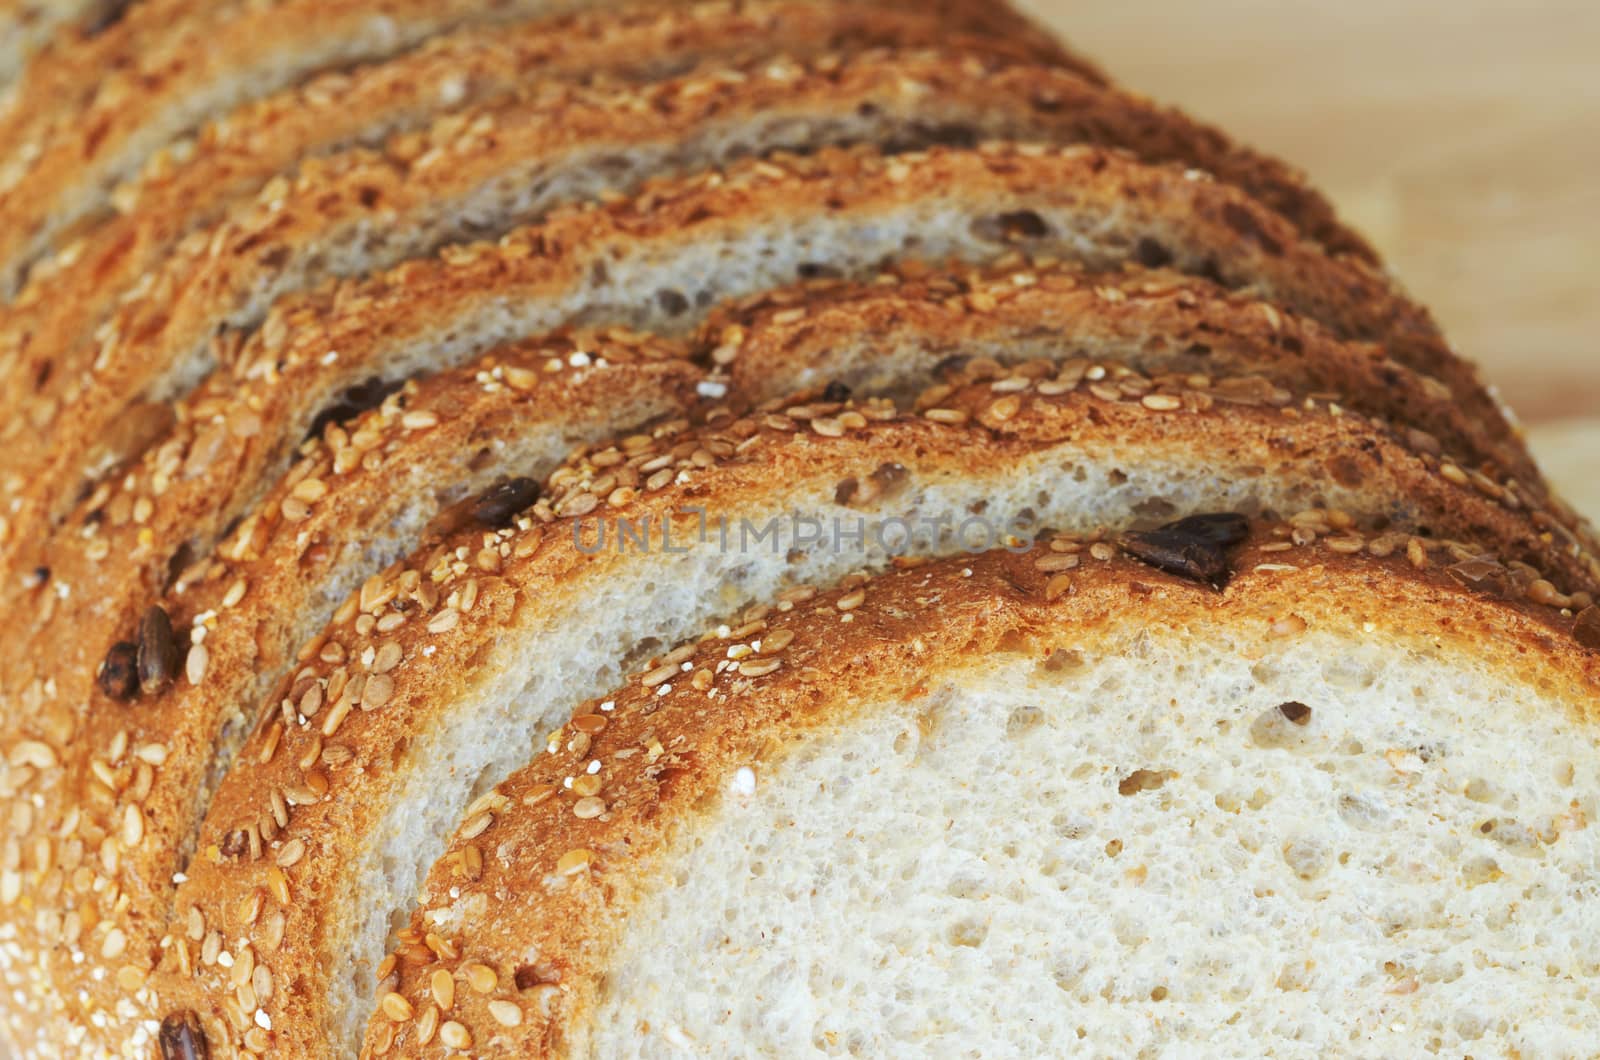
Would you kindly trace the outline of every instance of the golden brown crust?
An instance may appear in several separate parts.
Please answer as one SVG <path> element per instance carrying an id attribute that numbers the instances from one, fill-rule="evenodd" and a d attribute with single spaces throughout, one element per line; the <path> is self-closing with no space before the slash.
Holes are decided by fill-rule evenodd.
<path id="1" fill-rule="evenodd" d="M 698 373 L 670 345 L 647 337 L 578 335 L 509 347 L 451 373 L 406 386 L 348 425 L 304 444 L 294 465 L 214 555 L 183 572 L 163 598 L 118 570 L 101 579 L 100 594 L 61 602 L 51 660 L 29 690 L 47 681 L 53 694 L 25 729 L 58 749 L 52 770 L 24 786 L 40 820 L 70 820 L 69 836 L 112 835 L 118 856 L 100 867 L 99 899 L 43 890 L 36 905 L 56 918 L 110 919 L 54 951 L 23 922 L 16 927 L 47 960 L 51 997 L 67 1000 L 66 1011 L 51 1013 L 57 1028 L 97 1026 L 96 1013 L 127 1012 L 155 961 L 170 902 L 173 875 L 182 869 L 218 762 L 217 743 L 235 745 L 255 722 L 248 713 L 262 697 L 264 678 L 287 672 L 298 649 L 338 600 L 326 599 L 331 576 L 363 571 L 363 553 L 381 553 L 394 523 L 425 522 L 460 491 L 484 487 L 486 474 L 526 450 L 535 463 L 633 422 L 680 410 L 692 402 Z M 177 668 L 167 689 L 113 697 L 96 678 L 113 641 L 140 638 L 139 615 L 156 599 L 177 632 Z M 471 470 L 475 452 L 502 449 L 504 454 Z M 139 1028 L 131 1018 L 111 1029 L 113 1042 Z M 99 964 L 80 965 L 78 945 L 101 958 Z M 56 741 L 60 725 L 77 733 L 74 742 Z M 404 533 L 388 549 L 407 550 Z M 101 643 L 75 644 L 82 633 Z"/>
<path id="2" fill-rule="evenodd" d="M 46 429 L 72 365 L 60 361 L 110 313 L 119 296 L 160 264 L 183 235 L 213 223 L 280 174 L 291 174 L 297 161 L 425 126 L 431 117 L 511 94 L 548 79 L 641 81 L 674 75 L 699 62 L 733 61 L 779 47 L 792 56 L 875 47 L 936 45 L 950 54 L 972 51 L 1018 59 L 1039 58 L 1039 50 L 1020 42 L 961 32 L 958 24 L 922 13 L 849 3 L 774 0 L 744 4 L 730 2 L 579 13 L 518 26 L 469 30 L 430 42 L 414 52 L 356 71 L 333 73 L 249 105 L 208 125 L 192 140 L 169 146 L 150 158 L 139 181 L 113 195 L 119 212 L 35 267 L 0 329 L 0 361 L 15 359 L 3 385 L 5 407 L 21 408 L 35 430 Z M 57 390 L 40 385 L 41 377 L 55 378 Z"/>
<path id="3" fill-rule="evenodd" d="M 241 927 L 248 959 L 268 977 L 291 976 L 293 989 L 274 988 L 265 1007 L 271 1031 L 233 1014 L 225 970 L 196 959 L 194 944 L 175 938 L 155 983 L 165 1006 L 197 1012 L 214 1040 L 296 1049 L 327 1034 L 328 925 L 342 908 L 357 860 L 347 837 L 371 835 L 404 777 L 405 748 L 427 745 L 437 727 L 456 717 L 477 684 L 502 671 L 498 651 L 563 615 L 635 560 L 611 551 L 589 553 L 574 542 L 573 523 L 599 507 L 612 516 L 659 523 L 693 504 L 712 512 L 760 513 L 781 492 L 784 511 L 804 498 L 838 497 L 845 482 L 865 483 L 886 462 L 903 464 L 912 478 L 994 475 L 1032 453 L 1060 450 L 1082 459 L 1136 461 L 1157 452 L 1182 453 L 1209 467 L 1260 466 L 1286 483 L 1362 482 L 1383 525 L 1427 528 L 1435 542 L 1396 529 L 1366 529 L 1349 515 L 1310 513 L 1297 521 L 1305 534 L 1337 530 L 1338 548 L 1433 563 L 1435 554 L 1477 559 L 1480 548 L 1438 543 L 1472 537 L 1520 549 L 1539 549 L 1521 518 L 1440 477 L 1353 414 L 1335 415 L 1315 403 L 1285 410 L 1211 406 L 1182 379 L 1153 384 L 1131 375 L 1093 379 L 1080 367 L 1053 377 L 1049 366 L 997 391 L 992 380 L 930 390 L 918 415 L 901 416 L 881 404 L 813 403 L 731 422 L 723 415 L 695 432 L 636 438 L 625 450 L 585 451 L 549 477 L 539 502 L 510 530 L 458 530 L 371 580 L 346 603 L 314 649 L 321 654 L 267 701 L 289 703 L 285 717 L 267 715 L 216 792 L 188 878 L 178 890 L 175 918 L 213 924 L 259 893 L 258 922 Z M 1530 567 L 1511 560 L 1474 573 L 1517 594 L 1588 607 L 1592 596 L 1562 597 Z M 318 688 L 315 722 L 301 725 L 294 695 Z M 381 693 L 371 705 L 361 680 L 382 653 Z M 321 796 L 305 800 L 273 794 L 306 790 Z"/>
<path id="4" fill-rule="evenodd" d="M 1042 662 L 1070 629 L 1073 644 L 1112 647 L 1151 624 L 1197 630 L 1226 629 L 1235 642 L 1269 649 L 1311 626 L 1349 636 L 1460 653 L 1512 680 L 1563 690 L 1552 706 L 1574 711 L 1592 724 L 1600 685 L 1600 653 L 1573 644 L 1571 617 L 1469 592 L 1436 566 L 1421 571 L 1403 559 L 1344 554 L 1323 541 L 1295 545 L 1294 527 L 1259 524 L 1232 559 L 1237 574 L 1222 593 L 1151 567 L 1111 547 L 1064 537 L 1020 555 L 1001 551 L 921 565 L 754 609 L 735 625 L 669 656 L 682 675 L 665 698 L 647 677 L 579 708 L 580 721 L 551 738 L 550 750 L 480 799 L 428 879 L 422 902 L 376 989 L 381 1003 L 369 1024 L 364 1056 L 440 1056 L 460 1042 L 497 1055 L 548 1056 L 581 1053 L 610 955 L 639 896 L 652 890 L 677 843 L 716 805 L 738 768 L 768 771 L 810 734 L 843 725 L 868 705 L 909 697 L 974 660 L 998 654 Z M 431 911 L 469 907 L 483 899 L 494 913 L 450 933 L 427 916 Z"/>
<path id="5" fill-rule="evenodd" d="M 1116 356 L 1146 371 L 1261 375 L 1281 385 L 1324 393 L 1349 408 L 1420 431 L 1412 446 L 1422 451 L 1448 451 L 1478 467 L 1482 461 L 1498 481 L 1514 474 L 1529 499 L 1547 494 L 1538 471 L 1520 450 L 1503 445 L 1461 410 L 1444 384 L 1391 360 L 1377 342 L 1340 342 L 1318 323 L 1262 300 L 1249 291 L 1229 292 L 1206 280 L 1160 269 L 1095 274 L 1045 259 L 1000 267 L 940 268 L 910 262 L 866 284 L 825 279 L 759 294 L 713 310 L 700 331 L 716 377 L 755 402 L 815 383 L 835 380 L 876 393 L 878 360 L 861 356 L 852 335 L 875 347 L 920 346 L 929 365 L 949 357 L 997 356 L 1011 362 L 1041 348 L 1078 347 L 1085 356 Z M 815 346 L 815 357 L 797 365 L 791 353 L 797 340 L 831 333 L 837 337 Z M 1114 353 L 1119 345 L 1143 350 Z"/>
<path id="6" fill-rule="evenodd" d="M 291 85 L 317 70 L 388 56 L 457 27 L 563 14 L 580 7 L 621 7 L 617 0 L 580 4 L 570 0 L 285 0 L 264 4 L 205 4 L 167 3 L 161 24 L 146 16 L 118 23 L 90 46 L 68 47 L 24 86 L 11 111 L 0 117 L 0 143 L 23 145 L 27 168 L 0 189 L 0 291 L 14 293 L 21 269 L 63 228 L 100 205 L 112 185 L 132 174 L 147 155 L 212 114 Z M 1096 76 L 1093 66 L 1072 60 L 1054 43 L 1001 5 L 957 3 L 931 5 L 957 28 L 1016 37 L 1034 52 Z M 46 83 L 55 89 L 47 104 L 41 93 Z"/>
<path id="7" fill-rule="evenodd" d="M 368 227 L 420 224 L 432 239 L 453 231 L 435 219 L 439 203 L 456 202 L 497 180 L 526 177 L 538 158 L 546 176 L 607 164 L 607 156 L 643 151 L 647 168 L 681 169 L 683 161 L 717 161 L 717 138 L 748 124 L 734 139 L 781 147 L 803 127 L 800 146 L 869 136 L 913 145 L 943 138 L 1036 137 L 1058 141 L 1109 140 L 1153 161 L 1175 160 L 1214 171 L 1223 179 L 1283 205 L 1306 227 L 1332 211 L 1283 166 L 1232 146 L 1213 130 L 1054 70 L 940 56 L 867 54 L 843 61 L 827 56 L 799 66 L 762 62 L 740 71 L 682 78 L 635 94 L 551 86 L 526 103 L 474 112 L 440 124 L 424 137 L 400 136 L 383 158 L 361 150 L 310 163 L 295 181 L 269 188 L 252 208 L 189 240 L 121 306 L 94 343 L 63 351 L 81 316 L 62 310 L 57 319 L 73 322 L 66 334 L 41 335 L 11 373 L 10 401 L 30 414 L 12 421 L 4 443 L 12 454 L 12 475 L 33 496 L 72 496 L 85 471 L 134 454 L 145 439 L 131 425 L 158 414 L 163 395 L 205 368 L 207 346 L 224 352 L 254 329 L 256 311 L 245 308 L 289 263 L 307 260 L 319 248 L 365 239 Z M 663 144 L 709 137 L 709 142 L 653 161 L 649 153 Z M 794 120 L 757 131 L 786 110 Z M 535 199 L 528 207 L 535 213 L 550 202 Z M 625 183 L 636 176 L 623 170 L 614 178 Z M 14 530 L 30 531 L 24 516 Z"/>
<path id="8" fill-rule="evenodd" d="M 729 374 L 707 380 L 704 390 L 741 403 L 813 380 L 902 388 L 943 361 L 951 380 L 1000 369 L 981 358 L 1070 360 L 1073 350 L 1127 351 L 1145 371 L 1172 377 L 1253 374 L 1245 387 L 1219 383 L 1212 391 L 1239 405 L 1281 407 L 1295 390 L 1406 422 L 1406 415 L 1444 416 L 1450 402 L 1370 350 L 1334 343 L 1317 328 L 1243 295 L 1229 295 L 1202 281 L 1159 271 L 1097 276 L 1055 266 L 941 273 L 915 268 L 860 284 L 814 281 L 715 311 L 694 341 L 676 342 L 624 334 L 560 337 L 501 351 L 480 362 L 407 385 L 380 409 L 300 446 L 298 460 L 258 505 L 242 506 L 281 459 L 283 425 L 301 423 L 325 396 L 289 412 L 279 406 L 295 395 L 264 384 L 208 397 L 182 416 L 184 428 L 131 473 L 86 501 L 47 551 L 53 574 L 21 611 L 38 624 L 13 624 L 31 672 L 12 675 L 16 684 L 49 680 L 61 701 L 88 700 L 79 727 L 90 734 L 64 760 L 65 791 L 79 791 L 118 758 L 110 744 L 162 750 L 140 803 L 142 843 L 123 851 L 112 881 L 135 899 L 119 918 L 130 954 L 153 953 L 171 890 L 162 883 L 182 867 L 217 756 L 211 747 L 220 731 L 248 728 L 243 718 L 327 608 L 330 572 L 352 575 L 338 542 L 372 540 L 408 504 L 426 504 L 437 482 L 453 484 L 483 448 L 506 445 L 560 416 L 578 430 L 595 418 L 615 426 L 644 419 L 646 410 L 686 409 L 701 377 L 691 358 Z M 111 644 L 134 637 L 140 614 L 158 600 L 179 631 L 206 625 L 206 688 L 185 685 L 130 706 L 90 685 Z M 576 387 L 548 374 L 578 351 L 615 369 Z M 109 828 L 126 805 L 85 801 L 76 812 Z M 214 556 L 210 544 L 226 524 L 249 512 Z M 38 810 L 48 821 L 73 808 L 47 801 Z M 921 351 L 921 359 L 887 364 L 904 345 Z M 169 590 L 161 590 L 174 561 L 184 567 Z M 1418 450 L 1436 456 L 1438 444 L 1419 439 Z M 1352 399 L 1349 386 L 1367 386 L 1366 400 Z M 1199 341 L 1209 346 L 1204 356 L 1187 353 Z M 358 363 L 345 376 L 359 382 Z"/>

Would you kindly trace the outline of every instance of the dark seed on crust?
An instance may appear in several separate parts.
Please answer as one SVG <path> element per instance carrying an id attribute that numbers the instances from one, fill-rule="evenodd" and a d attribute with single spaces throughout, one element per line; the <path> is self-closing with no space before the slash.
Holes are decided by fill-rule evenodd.
<path id="1" fill-rule="evenodd" d="M 528 508 L 538 499 L 539 485 L 533 478 L 518 477 L 499 484 L 484 492 L 473 505 L 472 514 L 475 521 L 488 528 L 497 529 L 509 526 L 517 515 Z"/>
<path id="2" fill-rule="evenodd" d="M 1125 552 L 1157 568 L 1179 576 L 1206 583 L 1218 589 L 1224 588 L 1231 574 L 1226 550 L 1242 541 L 1248 533 L 1249 523 L 1245 516 L 1234 513 L 1209 513 L 1184 518 L 1150 531 L 1128 533 L 1121 536 L 1120 543 Z"/>
<path id="3" fill-rule="evenodd" d="M 161 1023 L 158 1038 L 162 1060 L 209 1060 L 208 1042 L 196 1016 L 193 1012 L 186 1011 L 169 1014 Z"/>
<path id="4" fill-rule="evenodd" d="M 1143 266 L 1150 268 L 1159 268 L 1170 264 L 1173 260 L 1170 252 L 1159 242 L 1149 237 L 1140 237 L 1135 246 L 1135 259 Z"/>
<path id="5" fill-rule="evenodd" d="M 249 835 L 244 829 L 235 829 L 226 833 L 219 847 L 221 853 L 224 857 L 235 858 L 243 856 L 249 848 Z"/>
<path id="6" fill-rule="evenodd" d="M 1285 719 L 1295 725 L 1302 726 L 1308 724 L 1312 712 L 1310 707 L 1297 701 L 1287 701 L 1278 706 L 1279 711 Z"/>
<path id="7" fill-rule="evenodd" d="M 108 652 L 97 679 L 101 690 L 112 699 L 125 702 L 134 698 L 139 690 L 138 659 L 138 646 L 132 642 L 120 641 L 113 645 Z"/>
<path id="8" fill-rule="evenodd" d="M 362 413 L 379 407 L 387 397 L 404 387 L 404 380 L 384 380 L 374 376 L 345 390 L 334 403 L 323 409 L 317 414 L 307 432 L 306 438 L 320 438 L 328 425 L 336 423 L 344 423 L 354 419 Z"/>
<path id="9" fill-rule="evenodd" d="M 841 403 L 849 400 L 851 395 L 851 388 L 843 383 L 836 380 L 828 383 L 823 392 L 822 400 L 831 403 Z"/>
<path id="10" fill-rule="evenodd" d="M 1587 608 L 1578 614 L 1573 630 L 1573 636 L 1579 645 L 1587 649 L 1600 651 L 1600 605 L 1595 605 Z"/>
<path id="11" fill-rule="evenodd" d="M 145 614 L 140 625 L 137 652 L 138 683 L 145 691 L 156 693 L 164 689 L 177 673 L 181 662 L 180 654 L 169 616 L 161 606 L 152 606 Z"/>

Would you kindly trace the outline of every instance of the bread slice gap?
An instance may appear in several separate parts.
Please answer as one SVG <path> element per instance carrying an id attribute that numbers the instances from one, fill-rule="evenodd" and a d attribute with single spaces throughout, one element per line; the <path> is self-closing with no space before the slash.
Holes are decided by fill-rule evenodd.
<path id="1" fill-rule="evenodd" d="M 801 0 L 761 0 L 741 5 L 708 4 L 585 11 L 508 26 L 467 28 L 384 62 L 333 72 L 247 105 L 156 153 L 142 168 L 139 180 L 114 192 L 115 213 L 34 266 L 0 328 L 0 358 L 13 358 L 0 399 L 22 409 L 34 429 L 46 429 L 61 398 L 60 386 L 77 370 L 67 355 L 96 331 L 124 295 L 173 254 L 182 238 L 218 222 L 276 178 L 291 179 L 298 163 L 356 146 L 378 147 L 397 134 L 422 130 L 441 115 L 528 93 L 545 80 L 649 82 L 685 73 L 697 65 L 716 65 L 780 51 L 795 58 L 875 47 L 936 47 L 949 54 L 969 52 L 1038 60 L 1041 54 L 1023 42 L 964 32 L 946 16 L 879 5 Z"/>
<path id="2" fill-rule="evenodd" d="M 440 34 L 471 26 L 499 27 L 586 10 L 624 8 L 623 3 L 552 0 L 282 0 L 267 4 L 187 2 L 121 21 L 82 48 L 69 41 L 41 61 L 47 68 L 24 80 L 9 110 L 0 113 L 0 143 L 21 145 L 19 170 L 0 186 L 0 292 L 13 296 L 26 270 L 73 223 L 109 205 L 109 192 L 160 148 L 200 127 L 207 119 L 293 86 L 318 72 L 342 69 L 405 52 Z M 953 29 L 1011 36 L 1034 52 L 1098 77 L 1091 64 L 1074 62 L 1060 46 L 999 3 L 917 4 L 917 9 L 947 17 Z M 911 8 L 892 0 L 885 6 Z"/>
<path id="3" fill-rule="evenodd" d="M 13 454 L 11 477 L 32 497 L 73 499 L 91 481 L 137 453 L 170 421 L 166 406 L 227 360 L 258 326 L 274 301 L 332 276 L 358 276 L 462 240 L 492 235 L 542 216 L 558 204 L 631 191 L 648 175 L 685 173 L 752 155 L 862 141 L 900 150 L 946 141 L 966 143 L 999 138 L 1122 143 L 1149 159 L 1205 167 L 1310 219 L 1332 211 L 1283 166 L 1227 144 L 1216 132 L 1058 70 L 934 53 L 870 54 L 789 63 L 767 58 L 733 70 L 704 71 L 641 89 L 550 88 L 532 100 L 464 112 L 438 123 L 421 142 L 407 136 L 386 156 L 360 149 L 310 163 L 287 188 L 275 188 L 184 246 L 126 298 L 108 323 L 64 359 L 48 336 L 31 357 L 20 359 L 12 381 L 25 392 L 42 377 L 48 389 L 34 416 L 17 422 L 4 440 Z M 1153 241 L 1140 248 L 1146 259 L 1164 253 Z"/>
<path id="4" fill-rule="evenodd" d="M 1425 1039 L 1452 1053 L 1595 1053 L 1592 913 L 1572 896 L 1593 873 L 1600 754 L 1593 731 L 1600 653 L 1573 643 L 1571 618 L 1468 591 L 1445 574 L 1454 556 L 1429 545 L 1427 566 L 1342 552 L 1292 526 L 1257 524 L 1230 559 L 1236 573 L 1222 592 L 1152 567 L 1108 541 L 1060 536 L 1019 556 L 994 551 L 778 597 L 652 661 L 673 672 L 666 695 L 649 670 L 594 699 L 515 775 L 475 800 L 377 983 L 365 1055 L 422 1056 L 441 1045 L 512 1056 L 800 1055 L 837 1045 L 857 1053 L 1051 1055 L 1067 1040 L 1136 1053 L 1220 1056 L 1344 1052 L 1352 1038 L 1401 1054 Z"/>
<path id="5" fill-rule="evenodd" d="M 903 415 L 882 402 L 779 405 L 738 420 L 714 414 L 708 426 L 634 437 L 624 449 L 593 449 L 552 475 L 531 511 L 497 533 L 474 527 L 444 538 L 368 582 L 342 607 L 291 688 L 267 697 L 285 710 L 266 713 L 217 790 L 177 897 L 173 924 L 210 923 L 253 893 L 278 894 L 242 943 L 220 938 L 280 981 L 263 1005 L 274 1046 L 292 1050 L 312 1041 L 350 1042 L 360 1031 L 385 940 L 462 811 L 565 720 L 578 703 L 615 683 L 628 669 L 722 615 L 801 582 L 825 582 L 891 561 L 891 553 L 927 555 L 1010 541 L 1044 525 L 1085 529 L 1220 508 L 1295 513 L 1306 527 L 1339 528 L 1339 548 L 1410 554 L 1481 526 L 1505 541 L 1528 533 L 1518 517 L 1490 512 L 1484 499 L 1431 474 L 1406 474 L 1402 451 L 1351 414 L 1284 418 L 1275 410 L 1236 408 L 1186 411 L 1180 393 L 1133 387 L 1106 394 L 1090 380 L 1039 373 L 1025 390 L 996 394 L 992 378 L 931 390 L 919 411 Z M 165 1012 L 195 1013 L 209 1035 L 240 1041 L 254 1028 L 228 1023 L 223 971 L 197 957 L 176 927 L 152 993 Z M 1540 572 L 1522 562 L 1505 567 L 1457 545 L 1477 565 L 1463 569 L 1514 594 L 1532 592 Z M 619 461 L 635 470 L 640 492 L 612 501 Z M 302 721 L 289 692 L 315 689 L 316 716 Z M 676 667 L 653 671 L 652 687 L 672 686 Z M 370 674 L 381 652 L 388 669 Z"/>

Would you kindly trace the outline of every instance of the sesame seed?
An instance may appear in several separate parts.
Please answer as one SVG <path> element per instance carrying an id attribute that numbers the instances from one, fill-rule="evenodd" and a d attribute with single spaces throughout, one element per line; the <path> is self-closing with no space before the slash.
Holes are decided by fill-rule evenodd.
<path id="1" fill-rule="evenodd" d="M 418 1043 L 425 1046 L 431 1042 L 437 1031 L 440 1018 L 440 1009 L 433 1005 L 429 1005 L 417 1022 L 416 1030 Z"/>
<path id="2" fill-rule="evenodd" d="M 327 484 L 319 478 L 309 477 L 295 484 L 291 491 L 293 497 L 308 504 L 312 504 L 324 498 L 329 491 Z"/>
<path id="3" fill-rule="evenodd" d="M 439 1027 L 438 1036 L 442 1044 L 452 1049 L 463 1050 L 469 1048 L 472 1044 L 472 1038 L 465 1026 L 455 1021 L 447 1021 Z"/>
<path id="4" fill-rule="evenodd" d="M 295 838 L 284 844 L 275 859 L 277 866 L 281 868 L 291 867 L 302 859 L 306 852 L 306 846 L 303 840 Z"/>
<path id="5" fill-rule="evenodd" d="M 556 865 L 556 870 L 559 875 L 572 876 L 580 873 L 587 872 L 593 859 L 592 852 L 580 848 L 569 851 L 561 856 Z"/>
<path id="6" fill-rule="evenodd" d="M 489 1002 L 488 1007 L 491 1016 L 500 1024 L 507 1027 L 515 1027 L 521 1024 L 523 1017 L 522 1009 L 512 1001 L 500 999 Z"/>
<path id="7" fill-rule="evenodd" d="M 965 411 L 946 408 L 932 408 L 923 413 L 926 419 L 943 424 L 958 425 L 968 422 L 970 416 Z"/>
<path id="8" fill-rule="evenodd" d="M 761 659 L 750 659 L 739 663 L 739 673 L 743 676 L 753 678 L 765 676 L 774 672 L 782 666 L 782 658 L 765 658 Z"/>
<path id="9" fill-rule="evenodd" d="M 39 770 L 51 769 L 57 765 L 57 755 L 51 747 L 37 740 L 23 740 L 15 744 L 8 755 L 8 761 L 14 766 L 30 766 Z"/>
<path id="10" fill-rule="evenodd" d="M 498 977 L 492 968 L 477 961 L 463 966 L 462 970 L 468 983 L 474 991 L 481 995 L 488 995 L 498 987 Z M 589 851 L 577 850 L 568 853 L 567 857 L 577 854 L 584 855 L 583 865 L 588 865 Z"/>
<path id="11" fill-rule="evenodd" d="M 394 679 L 386 673 L 380 673 L 370 676 L 363 687 L 362 696 L 362 710 L 373 710 L 382 707 L 391 699 L 394 689 Z"/>
<path id="12" fill-rule="evenodd" d="M 540 784 L 531 789 L 522 797 L 522 803 L 526 806 L 533 807 L 547 801 L 557 793 L 557 787 L 552 784 Z"/>
<path id="13" fill-rule="evenodd" d="M 128 805 L 124 811 L 121 837 L 124 848 L 135 848 L 142 840 L 145 831 L 143 813 L 138 805 Z"/>
<path id="14" fill-rule="evenodd" d="M 404 996 L 396 992 L 391 991 L 384 995 L 381 1005 L 384 1014 L 391 1020 L 395 1022 L 406 1022 L 412 1019 L 414 1015 L 414 1007 Z"/>
<path id="15" fill-rule="evenodd" d="M 436 426 L 439 421 L 437 415 L 430 411 L 420 410 L 406 412 L 401 419 L 401 424 L 405 429 L 410 431 L 423 430 Z"/>
<path id="16" fill-rule="evenodd" d="M 864 603 L 865 595 L 865 588 L 857 588 L 837 598 L 834 606 L 840 611 L 850 611 Z"/>
<path id="17" fill-rule="evenodd" d="M 430 978 L 430 987 L 432 995 L 441 1010 L 449 1010 L 453 1005 L 455 990 L 453 977 L 450 972 L 444 969 L 436 969 Z"/>
<path id="18" fill-rule="evenodd" d="M 1144 407 L 1157 411 L 1173 411 L 1182 407 L 1181 399 L 1175 395 L 1163 394 L 1147 394 L 1140 400 Z"/>
<path id="19" fill-rule="evenodd" d="M 458 625 L 460 616 L 459 612 L 452 609 L 447 609 L 434 616 L 427 624 L 427 630 L 431 633 L 439 634 L 447 632 L 453 629 Z"/>
<path id="20" fill-rule="evenodd" d="M 590 819 L 598 817 L 605 813 L 606 807 L 603 801 L 596 797 L 591 796 L 578 799 L 573 808 L 574 815 L 580 819 Z"/>
<path id="21" fill-rule="evenodd" d="M 191 685 L 198 686 L 204 679 L 209 658 L 208 651 L 204 644 L 194 644 L 189 651 L 186 660 L 185 667 L 186 677 Z"/>
<path id="22" fill-rule="evenodd" d="M 645 688 L 651 688 L 661 684 L 675 675 L 678 671 L 676 665 L 668 664 L 656 668 L 643 675 L 641 682 Z"/>

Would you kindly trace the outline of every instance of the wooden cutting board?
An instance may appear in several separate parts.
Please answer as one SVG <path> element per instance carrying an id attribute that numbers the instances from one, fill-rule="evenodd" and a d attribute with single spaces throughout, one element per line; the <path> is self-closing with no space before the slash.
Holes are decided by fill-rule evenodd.
<path id="1" fill-rule="evenodd" d="M 1127 0 L 1103 5 L 1072 0 L 1020 0 L 1023 6 L 1129 87 L 1222 126 L 1233 136 L 1299 164 L 1376 243 L 1403 283 L 1434 312 L 1457 348 L 1477 362 L 1524 421 L 1535 427 L 1560 419 L 1570 424 L 1531 432 L 1553 478 L 1581 506 L 1600 518 L 1600 61 L 1600 4 L 1590 0 L 1348 0 L 1334 4 L 1285 3 L 1280 0 Z"/>

